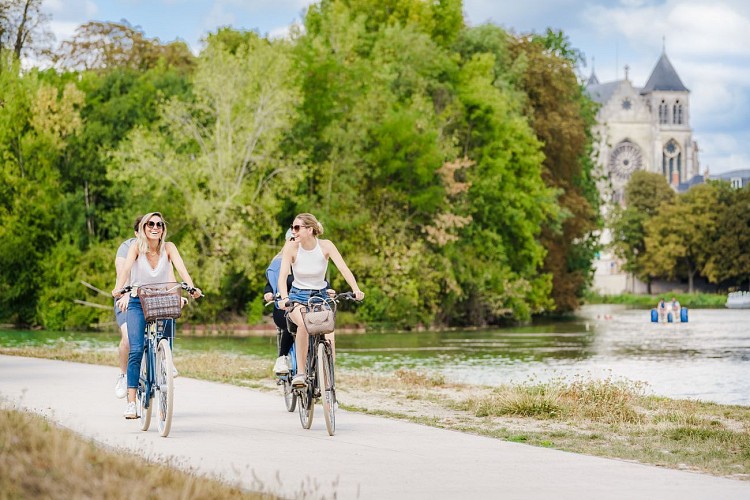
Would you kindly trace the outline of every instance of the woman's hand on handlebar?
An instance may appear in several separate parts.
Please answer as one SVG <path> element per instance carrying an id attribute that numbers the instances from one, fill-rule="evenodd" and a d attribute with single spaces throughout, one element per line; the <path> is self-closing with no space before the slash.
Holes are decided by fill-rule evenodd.
<path id="1" fill-rule="evenodd" d="M 361 301 L 364 299 L 365 295 L 361 290 L 353 291 L 355 300 L 360 301 Z"/>
<path id="2" fill-rule="evenodd" d="M 112 296 L 117 299 L 121 297 L 126 293 L 132 290 L 133 286 L 126 286 L 125 288 L 119 289 L 116 288 L 112 290 Z"/>

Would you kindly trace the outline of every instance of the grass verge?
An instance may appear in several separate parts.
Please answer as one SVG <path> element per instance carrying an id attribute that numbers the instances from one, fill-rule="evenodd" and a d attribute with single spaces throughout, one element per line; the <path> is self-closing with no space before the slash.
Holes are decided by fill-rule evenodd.
<path id="1" fill-rule="evenodd" d="M 645 295 L 623 293 L 616 295 L 601 295 L 590 292 L 585 296 L 585 302 L 589 304 L 623 304 L 645 308 L 655 308 L 660 298 L 668 302 L 674 297 L 679 301 L 682 307 L 695 308 L 724 308 L 726 303 L 727 298 L 727 294 L 719 294 L 697 293 L 690 294 L 686 293 L 672 293 Z"/>
<path id="2" fill-rule="evenodd" d="M 750 407 L 726 405 L 686 400 L 675 400 L 648 395 L 644 384 L 617 379 L 591 380 L 582 378 L 542 382 L 531 380 L 521 384 L 492 387 L 450 383 L 442 377 L 401 369 L 389 375 L 337 369 L 337 395 L 342 408 L 350 410 L 517 442 L 603 457 L 631 460 L 646 464 L 706 473 L 750 481 Z M 178 352 L 175 361 L 182 375 L 272 391 L 279 391 L 271 372 L 273 360 L 214 352 L 196 354 Z M 0 348 L 0 353 L 114 365 L 116 354 L 91 351 L 77 351 L 64 347 L 34 347 L 30 348 Z"/>
<path id="3" fill-rule="evenodd" d="M 111 498 L 115 499 L 154 498 L 249 499 L 253 500 L 278 498 L 270 494 L 246 492 L 238 487 L 179 470 L 168 463 L 158 464 L 146 462 L 141 458 L 121 450 L 113 451 L 103 449 L 73 433 L 50 424 L 46 419 L 38 415 L 7 408 L 0 409 L 0 498 Z"/>

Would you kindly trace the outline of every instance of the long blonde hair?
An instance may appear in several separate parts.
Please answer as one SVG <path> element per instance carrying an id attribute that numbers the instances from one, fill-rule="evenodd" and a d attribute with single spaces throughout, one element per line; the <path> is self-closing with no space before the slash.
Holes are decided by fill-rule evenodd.
<path id="1" fill-rule="evenodd" d="M 295 219 L 299 219 L 303 222 L 305 226 L 311 227 L 313 230 L 313 235 L 317 237 L 322 235 L 324 231 L 322 224 L 317 220 L 315 216 L 309 213 L 303 213 L 296 215 Z"/>
<path id="2" fill-rule="evenodd" d="M 146 236 L 145 228 L 149 220 L 154 216 L 160 217 L 163 224 L 162 234 L 157 249 L 160 256 L 166 243 L 167 229 L 167 223 L 163 216 L 160 212 L 152 212 L 144 215 L 139 223 L 137 239 L 138 249 L 140 254 L 146 254 L 150 249 L 148 243 L 148 239 Z"/>

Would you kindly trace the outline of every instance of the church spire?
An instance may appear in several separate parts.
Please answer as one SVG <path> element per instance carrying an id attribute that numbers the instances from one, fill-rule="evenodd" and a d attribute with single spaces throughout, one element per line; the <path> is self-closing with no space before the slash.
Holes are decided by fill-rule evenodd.
<path id="1" fill-rule="evenodd" d="M 642 90 L 643 94 L 655 91 L 689 91 L 682 82 L 667 56 L 664 50 L 659 59 L 646 84 Z"/>

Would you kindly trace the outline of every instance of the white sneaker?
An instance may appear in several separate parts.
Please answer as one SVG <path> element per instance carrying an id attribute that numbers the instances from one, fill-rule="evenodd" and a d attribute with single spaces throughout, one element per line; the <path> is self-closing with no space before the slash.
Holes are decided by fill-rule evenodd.
<path id="1" fill-rule="evenodd" d="M 127 419 L 135 419 L 137 418 L 136 407 L 136 403 L 134 402 L 128 402 L 126 409 L 124 413 L 124 417 Z"/>
<path id="2" fill-rule="evenodd" d="M 290 365 L 288 356 L 279 356 L 276 361 L 274 365 L 274 372 L 278 375 L 283 375 L 289 373 Z"/>
<path id="3" fill-rule="evenodd" d="M 117 378 L 115 386 L 115 394 L 118 399 L 121 399 L 125 397 L 127 393 L 127 383 L 125 374 L 120 374 Z"/>
<path id="4" fill-rule="evenodd" d="M 306 387 L 306 378 L 305 374 L 296 374 L 292 381 L 292 386 L 296 388 L 301 388 Z"/>

